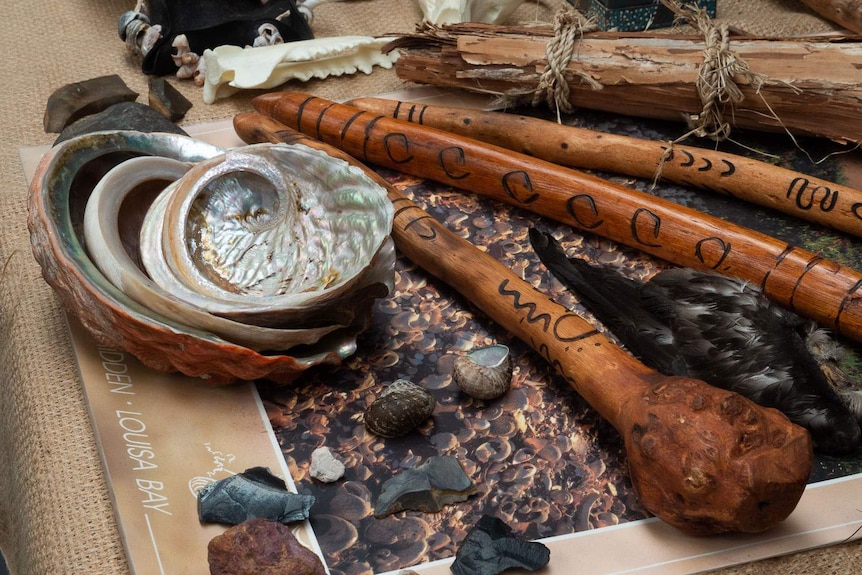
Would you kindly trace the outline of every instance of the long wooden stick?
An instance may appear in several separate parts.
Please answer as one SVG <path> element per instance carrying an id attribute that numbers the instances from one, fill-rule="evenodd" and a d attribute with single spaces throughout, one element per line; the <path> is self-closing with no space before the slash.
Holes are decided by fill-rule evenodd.
<path id="1" fill-rule="evenodd" d="M 774 301 L 862 342 L 862 274 L 766 235 L 650 195 L 625 188 L 587 174 L 458 135 L 372 114 L 353 107 L 297 93 L 280 92 L 262 95 L 252 100 L 255 109 L 307 134 L 344 150 L 363 161 L 398 170 L 500 200 L 638 249 L 681 266 L 712 269 L 756 283 Z"/>
<path id="2" fill-rule="evenodd" d="M 357 98 L 346 103 L 369 112 L 443 130 L 497 145 L 555 163 L 577 168 L 600 170 L 651 180 L 660 172 L 662 178 L 683 185 L 696 187 L 731 196 L 854 235 L 862 236 L 862 191 L 742 156 L 692 146 L 676 145 L 669 149 L 669 143 L 600 132 L 522 115 L 418 104 L 377 98 Z"/>
<path id="3" fill-rule="evenodd" d="M 648 368 L 596 331 L 590 324 L 549 299 L 490 256 L 458 237 L 367 168 L 367 173 L 385 188 L 396 210 L 392 235 L 400 252 L 455 289 L 546 358 L 593 407 L 617 428 L 625 442 L 630 473 L 635 488 L 645 508 L 669 523 L 690 533 L 705 534 L 732 531 L 760 532 L 783 520 L 793 510 L 803 491 L 812 465 L 811 441 L 807 433 L 775 410 L 761 407 L 740 396 L 689 378 L 663 376 Z M 237 115 L 233 127 L 248 144 L 265 141 L 307 144 L 356 164 L 356 160 L 331 147 L 312 140 L 271 119 L 252 114 Z"/>

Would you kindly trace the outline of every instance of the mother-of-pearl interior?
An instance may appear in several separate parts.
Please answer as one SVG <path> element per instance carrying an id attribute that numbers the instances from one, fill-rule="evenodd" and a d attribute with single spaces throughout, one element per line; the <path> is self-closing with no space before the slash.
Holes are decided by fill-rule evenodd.
<path id="1" fill-rule="evenodd" d="M 225 151 L 184 136 L 116 131 L 80 136 L 52 148 L 42 159 L 31 185 L 29 222 L 32 248 L 45 276 L 66 307 L 101 344 L 129 352 L 151 367 L 209 378 L 214 384 L 263 377 L 286 383 L 314 364 L 336 364 L 356 350 L 356 336 L 367 327 L 374 299 L 387 295 L 393 284 L 394 248 L 390 235 L 393 211 L 384 190 L 361 171 L 323 153 L 300 145 L 266 144 Z M 145 261 L 159 261 L 157 273 Z M 172 282 L 162 282 L 158 274 L 169 274 Z"/>

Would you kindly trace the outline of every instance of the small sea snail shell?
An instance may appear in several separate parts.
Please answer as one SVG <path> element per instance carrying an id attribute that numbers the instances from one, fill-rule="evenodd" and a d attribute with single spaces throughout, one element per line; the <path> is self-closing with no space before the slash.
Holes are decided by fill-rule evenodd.
<path id="1" fill-rule="evenodd" d="M 465 393 L 475 398 L 484 400 L 497 398 L 505 394 L 511 384 L 513 368 L 508 347 L 504 345 L 499 344 L 476 349 L 456 359 L 453 366 L 453 378 L 457 386 Z"/>
<path id="2" fill-rule="evenodd" d="M 364 421 L 367 429 L 378 436 L 389 438 L 402 436 L 410 432 L 431 416 L 436 404 L 434 397 L 422 387 L 404 379 L 399 379 L 388 385 L 377 399 L 369 405 L 364 414 Z"/>

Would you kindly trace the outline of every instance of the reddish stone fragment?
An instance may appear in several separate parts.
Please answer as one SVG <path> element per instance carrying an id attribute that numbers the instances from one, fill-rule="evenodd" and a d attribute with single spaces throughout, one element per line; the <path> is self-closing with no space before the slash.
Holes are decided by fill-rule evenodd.
<path id="1" fill-rule="evenodd" d="M 326 575 L 325 569 L 318 556 L 299 542 L 288 527 L 278 522 L 265 519 L 252 519 L 230 528 L 220 535 L 211 540 L 208 546 L 208 558 L 211 575 Z"/>

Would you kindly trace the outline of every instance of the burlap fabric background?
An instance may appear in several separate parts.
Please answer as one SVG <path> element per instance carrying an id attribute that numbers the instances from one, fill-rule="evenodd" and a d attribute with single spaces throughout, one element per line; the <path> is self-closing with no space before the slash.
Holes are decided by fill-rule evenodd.
<path id="1" fill-rule="evenodd" d="M 0 545 L 14 574 L 122 574 L 128 571 L 61 309 L 31 255 L 26 227 L 26 186 L 18 158 L 18 147 L 51 143 L 55 137 L 42 131 L 43 108 L 50 93 L 63 84 L 115 73 L 146 98 L 146 80 L 116 35 L 118 15 L 134 7 L 134 0 L 30 0 L 26 2 L 5 1 L 0 19 L 0 183 L 0 264 L 7 262 L 0 291 Z M 317 36 L 410 32 L 421 14 L 413 0 L 358 0 L 317 8 L 314 26 Z M 718 0 L 720 17 L 756 34 L 787 34 L 831 30 L 833 26 L 814 16 L 797 0 Z M 721 571 L 727 574 L 796 573 L 848 574 L 861 572 L 862 544 L 849 544 L 751 564 Z M 293 87 L 335 99 L 384 92 L 404 87 L 392 71 L 378 71 L 371 75 L 330 79 Z M 201 102 L 199 89 L 187 82 L 178 86 L 195 103 L 184 122 L 188 124 L 231 117 L 236 111 L 250 111 L 249 96 L 242 95 L 207 106 Z M 549 20 L 562 1 L 548 0 L 539 5 L 529 0 L 518 10 L 515 20 Z M 862 505 L 860 501 L 847 501 L 847 505 Z"/>

